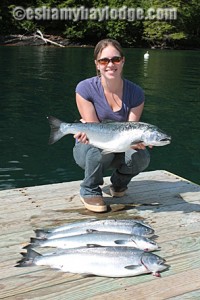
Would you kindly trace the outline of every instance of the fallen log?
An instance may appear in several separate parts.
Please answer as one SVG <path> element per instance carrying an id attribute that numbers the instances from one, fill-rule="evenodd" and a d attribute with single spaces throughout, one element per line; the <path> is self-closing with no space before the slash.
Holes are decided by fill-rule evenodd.
<path id="1" fill-rule="evenodd" d="M 66 47 L 63 45 L 58 43 L 45 38 L 40 30 L 37 30 L 35 35 L 33 36 L 36 38 L 42 39 L 46 44 L 49 43 L 53 44 L 60 47 Z"/>

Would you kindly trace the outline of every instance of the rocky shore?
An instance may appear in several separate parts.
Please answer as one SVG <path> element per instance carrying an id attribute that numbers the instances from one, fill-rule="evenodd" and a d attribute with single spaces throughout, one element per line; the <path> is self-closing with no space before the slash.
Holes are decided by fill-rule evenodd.
<path id="1" fill-rule="evenodd" d="M 60 37 L 62 36 L 46 35 L 42 36 L 38 34 L 33 34 L 35 35 L 14 35 L 0 36 L 0 45 L 3 46 L 48 46 L 50 45 L 64 47 L 76 46 L 81 47 L 79 46 L 85 47 L 89 45 L 83 45 L 76 43 L 72 43 L 66 38 Z"/>
<path id="2" fill-rule="evenodd" d="M 2 36 L 0 34 L 0 46 L 39 46 L 70 47 L 92 47 L 95 45 L 87 44 L 83 44 L 76 42 L 72 42 L 68 39 L 64 37 L 57 35 L 50 35 L 44 34 L 44 35 L 38 30 L 35 34 L 29 35 L 23 35 L 17 34 Z M 156 45 L 148 47 L 149 48 L 154 49 L 177 50 L 195 50 L 199 51 L 200 49 L 199 47 L 189 46 L 173 46 L 168 47 L 164 44 L 165 45 Z M 147 47 L 140 45 L 142 46 L 138 46 L 138 48 L 147 48 Z"/>

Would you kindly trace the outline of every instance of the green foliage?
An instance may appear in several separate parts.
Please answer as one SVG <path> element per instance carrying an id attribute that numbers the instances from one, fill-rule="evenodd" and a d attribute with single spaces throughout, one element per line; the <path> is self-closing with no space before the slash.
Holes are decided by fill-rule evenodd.
<path id="1" fill-rule="evenodd" d="M 72 42 L 76 43 L 95 44 L 100 38 L 110 37 L 119 40 L 125 46 L 153 46 L 162 47 L 187 45 L 187 40 L 189 45 L 198 46 L 200 43 L 200 0 L 192 0 L 188 1 L 184 0 L 126 0 L 122 2 L 121 0 L 30 0 L 1 0 L 0 7 L 0 22 L 1 34 L 13 34 L 18 33 L 33 32 L 38 28 L 44 30 L 44 33 L 53 33 L 64 36 Z M 173 20 L 168 20 L 148 19 L 148 18 L 128 20 L 126 14 L 126 18 L 121 20 L 113 20 L 109 18 L 102 20 L 95 19 L 94 15 L 90 19 L 84 20 L 49 20 L 43 21 L 34 19 L 18 21 L 13 18 L 12 11 L 15 6 L 21 6 L 25 8 L 30 7 L 40 7 L 44 6 L 54 8 L 76 8 L 82 6 L 86 8 L 121 8 L 123 7 L 135 9 L 138 7 L 143 9 L 146 17 L 149 9 L 166 8 L 177 8 L 177 18 Z"/>

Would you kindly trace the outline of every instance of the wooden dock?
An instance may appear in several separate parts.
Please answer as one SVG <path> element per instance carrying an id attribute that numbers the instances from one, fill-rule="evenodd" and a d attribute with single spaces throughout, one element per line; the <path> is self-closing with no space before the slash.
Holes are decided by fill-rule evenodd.
<path id="1" fill-rule="evenodd" d="M 166 171 L 143 172 L 135 177 L 130 184 L 126 196 L 122 198 L 110 198 L 109 193 L 109 177 L 105 178 L 103 189 L 106 201 L 110 206 L 108 213 L 98 214 L 87 211 L 79 200 L 79 189 L 80 181 L 0 191 L 0 299 L 22 300 L 27 299 L 49 300 L 54 299 L 64 300 L 117 299 L 136 300 L 153 299 L 174 299 L 178 300 L 189 299 L 200 299 L 200 186 L 192 183 Z M 34 235 L 34 228 L 46 228 L 58 226 L 68 222 L 72 222 L 90 218 L 88 217 L 107 218 L 123 218 L 127 219 L 138 218 L 147 222 L 155 229 L 155 233 L 158 237 L 157 241 L 162 249 L 155 253 L 165 258 L 171 268 L 161 273 L 162 277 L 158 278 L 148 274 L 133 277 L 123 278 L 86 277 L 76 274 L 63 273 L 46 267 L 35 267 L 19 268 L 14 267 L 17 261 L 21 259 L 20 253 L 23 246 L 29 242 L 30 237 Z"/>

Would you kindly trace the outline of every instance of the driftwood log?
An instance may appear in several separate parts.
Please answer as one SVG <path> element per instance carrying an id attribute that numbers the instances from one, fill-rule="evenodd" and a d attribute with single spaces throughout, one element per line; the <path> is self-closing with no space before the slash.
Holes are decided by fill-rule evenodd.
<path id="1" fill-rule="evenodd" d="M 44 37 L 41 31 L 39 29 L 38 31 L 37 29 L 36 34 L 34 34 L 34 37 L 37 38 L 41 39 L 46 43 L 50 43 L 60 47 L 66 47 L 64 46 L 63 45 L 58 43 L 45 38 Z"/>

